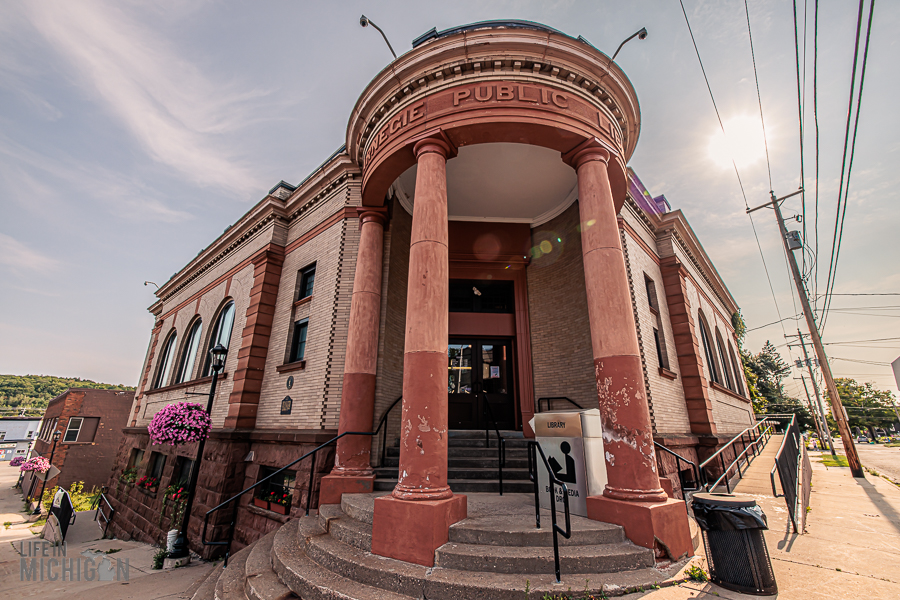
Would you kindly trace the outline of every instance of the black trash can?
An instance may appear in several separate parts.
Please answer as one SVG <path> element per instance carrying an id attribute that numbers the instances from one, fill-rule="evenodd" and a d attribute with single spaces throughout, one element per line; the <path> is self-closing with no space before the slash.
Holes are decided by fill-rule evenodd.
<path id="1" fill-rule="evenodd" d="M 711 581 L 727 589 L 747 594 L 764 595 L 777 595 L 777 587 L 766 545 L 763 531 L 768 529 L 765 515 L 752 496 L 739 494 L 698 493 L 693 495 L 692 507 L 695 518 L 702 532 L 710 571 Z"/>

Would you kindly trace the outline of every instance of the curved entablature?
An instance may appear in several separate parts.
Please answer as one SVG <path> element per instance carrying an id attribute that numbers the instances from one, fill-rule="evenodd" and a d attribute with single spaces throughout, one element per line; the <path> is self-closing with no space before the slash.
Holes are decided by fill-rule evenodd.
<path id="1" fill-rule="evenodd" d="M 436 34 L 390 64 L 367 86 L 353 110 L 347 129 L 347 149 L 350 159 L 363 170 L 363 205 L 380 205 L 393 182 L 415 162 L 411 147 L 425 135 L 441 135 L 456 147 L 485 143 L 510 143 L 542 146 L 564 154 L 585 143 L 597 144 L 610 152 L 610 179 L 618 209 L 624 201 L 626 190 L 625 164 L 633 153 L 640 131 L 640 113 L 636 94 L 624 73 L 607 56 L 586 43 L 537 24 L 499 22 L 494 26 L 487 22 Z"/>

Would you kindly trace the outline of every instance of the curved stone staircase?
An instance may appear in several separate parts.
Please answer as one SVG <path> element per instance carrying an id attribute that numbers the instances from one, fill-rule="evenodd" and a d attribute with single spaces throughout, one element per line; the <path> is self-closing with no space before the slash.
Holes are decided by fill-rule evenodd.
<path id="1" fill-rule="evenodd" d="M 683 582 L 687 560 L 664 567 L 655 565 L 653 552 L 626 541 L 621 527 L 572 516 L 572 539 L 560 538 L 562 584 L 555 583 L 550 514 L 542 510 L 542 529 L 534 529 L 533 497 L 523 494 L 506 495 L 470 494 L 468 500 L 470 517 L 450 527 L 449 542 L 437 549 L 435 567 L 429 568 L 375 555 L 370 552 L 374 497 L 379 494 L 345 494 L 341 505 L 323 505 L 317 515 L 291 521 L 231 557 L 227 568 L 215 568 L 194 595 L 192 600 L 285 600 L 296 598 L 307 600 L 405 600 L 426 598 L 430 600 L 523 599 L 528 587 L 531 599 L 566 592 L 617 595 L 645 587 Z"/>

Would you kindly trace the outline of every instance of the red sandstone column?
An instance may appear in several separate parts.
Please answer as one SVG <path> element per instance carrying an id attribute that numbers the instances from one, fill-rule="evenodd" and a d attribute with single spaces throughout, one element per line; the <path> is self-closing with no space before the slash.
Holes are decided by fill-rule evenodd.
<path id="1" fill-rule="evenodd" d="M 385 210 L 360 208 L 360 239 L 351 304 L 342 391 L 339 433 L 371 431 L 373 424 L 382 280 L 383 236 L 385 217 Z M 342 493 L 368 493 L 373 490 L 374 476 L 370 463 L 372 438 L 368 436 L 346 436 L 338 441 L 333 472 L 322 480 L 319 504 L 340 504 Z"/>
<path id="2" fill-rule="evenodd" d="M 446 159 L 455 151 L 445 139 L 435 136 L 419 141 L 414 148 L 418 166 L 416 182 L 409 265 L 399 469 L 398 483 L 391 496 L 376 499 L 373 523 L 372 553 L 429 566 L 433 565 L 435 549 L 447 541 L 449 526 L 466 516 L 465 496 L 454 495 L 447 484 L 447 439 L 448 417 L 447 369 L 449 270 Z"/>
<path id="3" fill-rule="evenodd" d="M 595 142 L 573 151 L 567 159 L 577 170 L 583 258 L 595 373 L 603 433 L 605 461 L 608 481 L 602 497 L 588 497 L 588 514 L 591 518 L 623 525 L 627 536 L 636 543 L 661 550 L 656 541 L 661 541 L 665 551 L 677 559 L 684 553 L 693 554 L 684 506 L 671 505 L 659 482 L 648 404 L 646 398 L 638 341 L 614 201 L 608 175 L 609 152 Z"/>

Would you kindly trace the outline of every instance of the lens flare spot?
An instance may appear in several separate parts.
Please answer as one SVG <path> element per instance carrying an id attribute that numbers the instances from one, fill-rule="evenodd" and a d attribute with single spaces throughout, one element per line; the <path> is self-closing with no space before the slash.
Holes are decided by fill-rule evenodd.
<path id="1" fill-rule="evenodd" d="M 547 254 L 551 253 L 553 249 L 552 245 L 549 240 L 544 240 L 540 243 L 539 247 L 542 252 L 542 253 Z"/>

